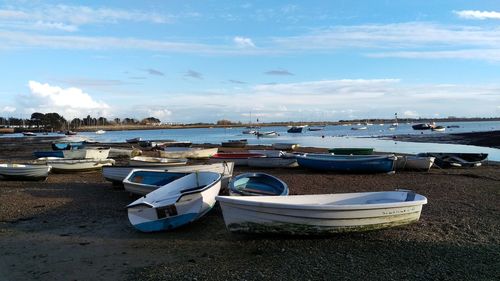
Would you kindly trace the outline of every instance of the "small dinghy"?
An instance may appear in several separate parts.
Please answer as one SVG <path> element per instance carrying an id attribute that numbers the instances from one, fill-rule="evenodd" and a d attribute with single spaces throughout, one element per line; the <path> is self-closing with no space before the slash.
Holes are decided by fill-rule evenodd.
<path id="1" fill-rule="evenodd" d="M 397 156 L 397 159 L 395 163 L 395 169 L 398 170 L 409 170 L 428 171 L 432 166 L 434 162 L 435 158 L 436 157 L 414 156 Z"/>
<path id="2" fill-rule="evenodd" d="M 274 195 L 277 196 L 283 196 L 288 195 L 289 192 L 287 184 L 275 177 L 271 175 L 263 173 L 245 173 L 239 175 L 230 181 L 228 186 L 229 194 L 233 196 L 244 195 L 261 196 L 265 195 L 270 196 Z"/>
<path id="3" fill-rule="evenodd" d="M 159 151 L 161 157 L 168 158 L 178 158 L 199 159 L 205 159 L 209 158 L 218 152 L 218 148 L 200 148 L 180 147 L 166 147 L 163 151 Z"/>
<path id="4" fill-rule="evenodd" d="M 298 164 L 302 167 L 316 170 L 341 172 L 360 173 L 385 173 L 393 171 L 394 165 L 396 158 L 393 154 L 385 155 L 342 155 L 320 154 L 305 154 L 296 156 Z"/>
<path id="5" fill-rule="evenodd" d="M 328 150 L 331 154 L 332 153 L 336 155 L 372 155 L 374 149 L 372 148 L 333 148 Z"/>
<path id="6" fill-rule="evenodd" d="M 265 138 L 276 137 L 280 135 L 276 132 L 274 131 L 270 131 L 266 132 L 256 132 L 255 135 L 259 138 Z"/>
<path id="7" fill-rule="evenodd" d="M 113 158 L 129 158 L 137 156 L 140 156 L 142 153 L 142 151 L 136 148 L 131 149 L 117 148 L 110 148 L 109 154 L 108 157 Z"/>
<path id="8" fill-rule="evenodd" d="M 141 137 L 135 137 L 137 138 L 126 139 L 126 142 L 129 143 L 133 144 L 134 143 L 138 143 L 143 140 L 142 139 Z"/>
<path id="9" fill-rule="evenodd" d="M 77 149 L 81 149 L 86 145 L 82 142 L 55 142 L 53 143 L 52 144 L 52 149 L 55 150 L 68 150 Z"/>
<path id="10" fill-rule="evenodd" d="M 185 176 L 190 173 L 172 172 L 167 172 L 165 171 L 153 170 L 133 169 L 129 174 L 123 181 L 124 187 L 128 192 L 141 195 L 145 195 L 173 181 Z"/>
<path id="11" fill-rule="evenodd" d="M 78 149 L 74 150 L 63 150 L 63 154 L 65 159 L 107 159 L 109 155 L 110 151 L 110 150 L 109 146 L 108 148 L 97 147 L 95 148 Z"/>
<path id="12" fill-rule="evenodd" d="M 210 162 L 214 163 L 215 162 L 222 162 L 227 161 L 234 162 L 235 166 L 247 166 L 248 164 L 248 160 L 249 158 L 258 157 L 264 157 L 266 156 L 262 154 L 252 153 L 217 153 L 210 158 Z"/>
<path id="13" fill-rule="evenodd" d="M 445 132 L 446 128 L 447 127 L 441 126 L 436 126 L 431 128 L 432 131 L 441 132 Z"/>
<path id="14" fill-rule="evenodd" d="M 49 171 L 51 170 L 51 166 L 43 165 L 36 165 L 14 164 L 0 164 L 0 175 L 6 179 L 13 180 L 45 180 L 48 176 Z"/>
<path id="15" fill-rule="evenodd" d="M 115 161 L 112 159 L 46 159 L 46 164 L 52 166 L 52 171 L 59 173 L 86 172 L 96 170 L 100 170 L 104 166 L 111 166 L 115 164 Z M 38 161 L 42 161 L 41 159 Z"/>
<path id="16" fill-rule="evenodd" d="M 197 172 L 186 175 L 163 186 L 140 198 L 127 206 L 129 221 L 135 228 L 143 232 L 150 232 L 174 229 L 194 221 L 206 214 L 216 204 L 215 197 L 219 193 L 221 186 L 221 174 L 210 172 Z"/>
<path id="17" fill-rule="evenodd" d="M 435 165 L 441 168 L 460 167 L 476 167 L 481 166 L 483 162 L 487 159 L 488 155 L 487 153 L 448 153 L 430 152 L 425 153 L 420 153 L 416 156 L 425 157 L 435 157 L 435 162 L 434 160 Z"/>
<path id="18" fill-rule="evenodd" d="M 36 136 L 36 134 L 32 132 L 23 132 L 22 134 L 25 136 L 32 137 L 32 136 Z"/>
<path id="19" fill-rule="evenodd" d="M 263 196 L 217 196 L 216 200 L 220 202 L 226 227 L 232 232 L 253 233 L 276 233 L 298 235 L 319 235 L 335 233 L 369 231 L 409 224 L 419 220 L 423 204 L 427 203 L 426 197 L 410 191 L 389 191 L 387 192 L 371 192 L 315 195 Z"/>
<path id="20" fill-rule="evenodd" d="M 234 162 L 225 162 L 223 163 L 218 163 L 199 165 L 174 166 L 170 167 L 159 166 L 155 167 L 149 167 L 145 168 L 143 167 L 131 166 L 121 167 L 113 166 L 103 167 L 103 176 L 105 179 L 114 183 L 122 183 L 124 179 L 128 176 L 133 169 L 143 169 L 159 171 L 168 172 L 183 172 L 188 173 L 197 172 L 214 172 L 222 174 L 222 183 L 223 187 L 227 186 L 229 180 L 232 176 L 234 167 Z"/>
<path id="21" fill-rule="evenodd" d="M 300 145 L 295 143 L 275 143 L 271 145 L 274 149 L 281 150 L 294 150 L 300 147 Z"/>
<path id="22" fill-rule="evenodd" d="M 140 166 L 144 167 L 151 166 L 169 166 L 182 165 L 186 165 L 187 161 L 187 159 L 173 159 L 167 158 L 153 157 L 139 156 L 135 156 L 137 157 L 132 157 L 129 161 L 129 166 Z"/>
<path id="23" fill-rule="evenodd" d="M 290 127 L 287 131 L 287 133 L 302 133 L 302 132 L 304 128 L 304 126 L 294 126 Z"/>

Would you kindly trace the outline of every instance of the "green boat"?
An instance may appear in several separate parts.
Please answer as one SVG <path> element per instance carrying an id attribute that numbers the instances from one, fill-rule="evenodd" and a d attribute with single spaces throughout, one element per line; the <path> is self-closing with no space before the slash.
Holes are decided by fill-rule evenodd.
<path id="1" fill-rule="evenodd" d="M 373 154 L 373 148 L 333 148 L 328 150 L 330 153 L 334 153 L 336 155 L 369 155 Z"/>

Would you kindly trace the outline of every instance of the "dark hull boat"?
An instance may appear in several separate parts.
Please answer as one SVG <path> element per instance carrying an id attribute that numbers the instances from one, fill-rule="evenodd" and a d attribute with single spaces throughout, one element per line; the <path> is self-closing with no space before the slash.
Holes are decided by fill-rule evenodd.
<path id="1" fill-rule="evenodd" d="M 488 153 L 447 153 L 429 152 L 426 153 L 420 153 L 416 155 L 418 156 L 431 157 L 435 157 L 435 161 L 434 164 L 439 167 L 443 168 L 456 167 L 474 167 L 481 166 L 483 162 L 487 159 Z"/>
<path id="2" fill-rule="evenodd" d="M 290 128 L 286 131 L 289 133 L 302 133 L 303 127 L 300 127 L 294 126 Z"/>
<path id="3" fill-rule="evenodd" d="M 396 158 L 394 155 L 345 155 L 317 154 L 305 154 L 296 156 L 299 166 L 310 169 L 326 171 L 331 171 L 353 173 L 385 173 L 393 171 Z"/>
<path id="4" fill-rule="evenodd" d="M 426 123 L 422 123 L 424 124 L 420 124 L 412 125 L 412 128 L 415 130 L 428 130 L 434 127 L 433 125 Z"/>
<path id="5" fill-rule="evenodd" d="M 244 148 L 247 144 L 249 142 L 245 139 L 240 139 L 242 140 L 230 140 L 226 142 L 222 142 L 221 145 L 223 147 Z"/>
<path id="6" fill-rule="evenodd" d="M 336 155 L 372 155 L 374 149 L 372 148 L 333 148 L 328 150 L 330 153 L 334 153 Z"/>

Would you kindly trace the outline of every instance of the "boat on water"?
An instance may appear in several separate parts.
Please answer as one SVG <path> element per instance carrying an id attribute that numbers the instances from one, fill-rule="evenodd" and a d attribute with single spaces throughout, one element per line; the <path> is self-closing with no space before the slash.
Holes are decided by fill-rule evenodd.
<path id="1" fill-rule="evenodd" d="M 334 154 L 335 155 L 372 155 L 373 153 L 374 148 L 333 148 L 328 150 L 329 152 Z"/>
<path id="2" fill-rule="evenodd" d="M 418 124 L 412 125 L 412 128 L 415 130 L 427 130 L 431 129 L 436 126 L 432 123 L 420 123 L 422 124 Z"/>
<path id="3" fill-rule="evenodd" d="M 383 192 L 369 192 L 311 195 L 267 196 L 217 196 L 216 200 L 220 203 L 226 227 L 229 231 L 243 233 L 275 233 L 297 235 L 318 235 L 349 232 L 361 232 L 388 228 L 417 222 L 421 214 L 422 206 L 427 203 L 427 198 L 411 191 L 387 191 Z"/>
<path id="4" fill-rule="evenodd" d="M 392 172 L 394 168 L 395 156 L 391 154 L 387 155 L 342 155 L 320 154 L 305 154 L 296 156 L 299 166 L 315 170 L 343 172 L 358 173 L 385 173 Z"/>
<path id="5" fill-rule="evenodd" d="M 248 141 L 247 139 L 242 139 L 238 140 L 229 140 L 225 142 L 222 142 L 221 145 L 223 147 L 243 148 L 244 147 L 247 145 Z"/>
<path id="6" fill-rule="evenodd" d="M 64 158 L 69 159 L 107 159 L 109 155 L 110 151 L 109 147 L 106 148 L 102 147 L 96 147 L 94 148 L 89 148 L 70 150 L 62 150 L 63 152 Z"/>
<path id="7" fill-rule="evenodd" d="M 432 166 L 435 160 L 435 157 L 419 156 L 397 156 L 397 158 L 395 164 L 395 170 L 409 170 L 428 171 Z"/>
<path id="8" fill-rule="evenodd" d="M 447 128 L 460 128 L 460 126 L 458 125 L 448 125 Z"/>
<path id="9" fill-rule="evenodd" d="M 434 131 L 439 132 L 443 132 L 447 129 L 443 126 L 434 126 L 436 127 L 432 127 L 431 130 Z"/>
<path id="10" fill-rule="evenodd" d="M 36 134 L 32 132 L 23 132 L 23 134 L 22 132 L 23 136 L 31 136 L 29 137 L 33 136 L 36 136 Z"/>
<path id="11" fill-rule="evenodd" d="M 96 170 L 100 170 L 104 166 L 111 166 L 115 164 L 115 160 L 111 159 L 62 159 L 60 158 L 52 159 L 39 159 L 37 160 L 43 163 L 43 161 L 52 167 L 52 171 L 59 173 L 85 172 L 90 171 Z"/>
<path id="12" fill-rule="evenodd" d="M 51 146 L 53 150 L 64 150 L 81 149 L 85 147 L 85 143 L 83 141 L 75 142 L 61 141 L 63 142 L 53 142 Z"/>
<path id="13" fill-rule="evenodd" d="M 15 164 L 0 164 L 0 176 L 6 179 L 11 180 L 45 180 L 48 176 L 48 174 L 52 167 L 48 165 L 37 165 Z"/>
<path id="14" fill-rule="evenodd" d="M 425 153 L 420 153 L 416 156 L 425 157 L 435 157 L 434 164 L 440 168 L 461 167 L 476 167 L 481 166 L 483 162 L 487 160 L 488 154 L 486 153 L 454 153 L 432 152 Z"/>
<path id="15" fill-rule="evenodd" d="M 302 133 L 302 132 L 304 128 L 304 126 L 294 126 L 290 127 L 287 131 L 289 133 Z"/>
<path id="16" fill-rule="evenodd" d="M 97 134 L 104 134 L 107 132 L 104 130 L 98 130 L 94 133 Z"/>
<path id="17" fill-rule="evenodd" d="M 264 173 L 245 173 L 237 176 L 230 181 L 228 187 L 230 195 L 235 196 L 243 195 L 246 196 L 248 195 L 253 196 L 284 196 L 288 195 L 289 191 L 287 184 L 278 178 L 268 174 Z"/>
<path id="18" fill-rule="evenodd" d="M 215 198 L 219 193 L 221 186 L 221 176 L 219 173 L 207 172 L 195 172 L 182 177 L 167 184 L 149 193 L 145 196 L 138 199 L 127 206 L 128 216 L 130 223 L 138 230 L 144 232 L 151 232 L 175 229 L 176 228 L 194 221 L 206 214 L 216 203 Z"/>
<path id="19" fill-rule="evenodd" d="M 145 147 L 145 148 L 149 147 L 154 148 L 162 148 L 171 146 L 180 147 L 190 147 L 193 143 L 189 141 L 185 141 L 165 140 L 141 140 L 138 142 L 141 147 Z"/>
<path id="20" fill-rule="evenodd" d="M 276 137 L 280 135 L 277 132 L 273 131 L 269 131 L 267 132 L 256 132 L 256 134 L 255 135 L 260 138 L 260 137 L 263 138 Z"/>
<path id="21" fill-rule="evenodd" d="M 129 162 L 129 166 L 173 166 L 186 165 L 187 161 L 187 159 L 174 159 L 157 157 L 138 156 L 130 158 Z"/>
<path id="22" fill-rule="evenodd" d="M 320 131 L 324 129 L 324 127 L 308 127 L 308 129 L 306 130 L 311 131 Z"/>
<path id="23" fill-rule="evenodd" d="M 37 151 L 33 152 L 33 156 L 36 158 L 51 157 L 64 158 L 64 155 L 62 151 L 60 150 L 57 150 L 53 151 Z"/>
<path id="24" fill-rule="evenodd" d="M 243 129 L 242 134 L 255 134 L 258 132 L 255 130 L 249 129 L 248 130 L 244 130 Z"/>
<path id="25" fill-rule="evenodd" d="M 362 126 L 358 127 L 351 127 L 351 130 L 365 130 L 369 129 L 365 126 Z"/>
<path id="26" fill-rule="evenodd" d="M 144 166 L 109 166 L 103 167 L 103 176 L 105 179 L 114 183 L 122 183 L 124 179 L 128 176 L 133 169 L 142 169 L 159 171 L 170 172 L 186 172 L 190 173 L 199 171 L 200 172 L 214 172 L 222 174 L 222 186 L 227 186 L 229 180 L 232 176 L 234 167 L 234 162 L 224 162 L 222 163 L 218 163 L 198 165 L 170 166 L 167 167 L 163 166 L 152 166 L 148 167 Z"/>
<path id="27" fill-rule="evenodd" d="M 199 159 L 207 159 L 218 152 L 218 148 L 199 148 L 179 147 L 167 147 L 162 151 L 161 149 L 159 152 L 161 157 L 166 158 L 178 158 Z"/>
<path id="28" fill-rule="evenodd" d="M 247 166 L 248 164 L 248 160 L 249 158 L 260 157 L 265 157 L 265 155 L 256 153 L 217 153 L 210 158 L 210 162 L 212 163 L 228 161 L 233 162 L 235 166 Z"/>
<path id="29" fill-rule="evenodd" d="M 295 143 L 275 143 L 271 145 L 274 149 L 283 150 L 294 150 L 300 147 L 300 145 Z"/>
<path id="30" fill-rule="evenodd" d="M 143 140 L 142 139 L 141 137 L 135 137 L 137 138 L 126 139 L 126 142 L 129 143 L 133 144 L 134 143 L 138 143 Z"/>
<path id="31" fill-rule="evenodd" d="M 77 135 L 77 132 L 76 132 L 69 130 L 64 133 L 66 135 Z"/>

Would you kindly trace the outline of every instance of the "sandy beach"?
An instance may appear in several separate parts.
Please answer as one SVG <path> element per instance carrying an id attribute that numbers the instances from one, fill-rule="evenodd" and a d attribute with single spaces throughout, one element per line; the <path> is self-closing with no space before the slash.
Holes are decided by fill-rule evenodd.
<path id="1" fill-rule="evenodd" d="M 234 175 L 249 171 L 262 171 L 276 176 L 289 184 L 290 194 L 313 194 L 393 190 L 397 188 L 411 189 L 428 198 L 428 204 L 424 206 L 420 221 L 414 224 L 385 230 L 318 237 L 306 237 L 266 235 L 236 235 L 227 231 L 218 205 L 202 219 L 173 231 L 156 233 L 140 233 L 129 224 L 125 206 L 136 198 L 103 179 L 101 172 L 73 174 L 51 174 L 45 182 L 0 181 L 0 280 L 335 280 L 497 280 L 500 272 L 500 167 L 489 163 L 481 167 L 470 169 L 433 169 L 429 172 L 398 172 L 394 174 L 363 175 L 322 173 L 301 169 L 269 169 L 235 168 Z M 38 138 L 31 140 L 6 138 L 0 140 L 0 160 L 19 162 L 31 159 L 33 150 L 50 149 L 50 139 Z M 310 148 L 305 151 L 327 151 Z"/>

